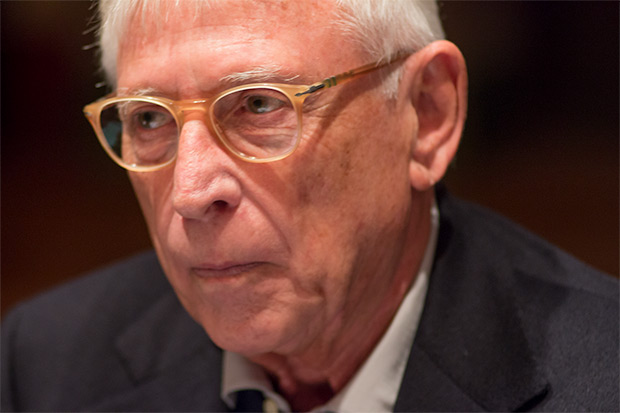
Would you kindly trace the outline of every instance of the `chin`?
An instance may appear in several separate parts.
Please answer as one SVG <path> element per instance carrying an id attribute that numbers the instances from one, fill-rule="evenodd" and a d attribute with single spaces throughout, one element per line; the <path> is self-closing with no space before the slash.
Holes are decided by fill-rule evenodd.
<path id="1" fill-rule="evenodd" d="M 243 315 L 237 314 L 236 317 L 219 317 L 214 320 L 207 317 L 202 317 L 196 320 L 203 328 L 212 341 L 219 347 L 224 350 L 241 354 L 246 356 L 276 352 L 282 349 L 282 345 L 286 340 L 286 321 L 271 318 L 263 317 L 259 314 Z"/>
<path id="2" fill-rule="evenodd" d="M 241 354 L 247 357 L 260 354 L 273 353 L 278 352 L 279 345 L 276 335 L 268 331 L 259 331 L 255 328 L 246 329 L 237 329 L 233 331 L 222 332 L 218 331 L 209 333 L 207 332 L 213 342 L 219 347 L 224 350 Z"/>

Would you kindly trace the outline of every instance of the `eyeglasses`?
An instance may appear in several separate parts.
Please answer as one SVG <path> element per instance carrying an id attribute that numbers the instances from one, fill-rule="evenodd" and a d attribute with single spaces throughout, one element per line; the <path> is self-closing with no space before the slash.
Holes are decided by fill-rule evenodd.
<path id="1" fill-rule="evenodd" d="M 130 171 L 145 172 L 158 170 L 174 162 L 176 158 L 179 137 L 187 113 L 197 111 L 205 113 L 211 130 L 231 153 L 245 161 L 259 163 L 276 161 L 288 157 L 298 147 L 302 133 L 302 118 L 303 104 L 306 98 L 321 91 L 347 82 L 355 78 L 382 68 L 407 56 L 402 54 L 382 63 L 376 62 L 342 73 L 311 85 L 295 85 L 264 83 L 249 84 L 231 88 L 207 99 L 176 101 L 160 97 L 146 96 L 107 97 L 85 106 L 84 113 L 91 124 L 101 144 L 110 157 L 122 167 Z"/>

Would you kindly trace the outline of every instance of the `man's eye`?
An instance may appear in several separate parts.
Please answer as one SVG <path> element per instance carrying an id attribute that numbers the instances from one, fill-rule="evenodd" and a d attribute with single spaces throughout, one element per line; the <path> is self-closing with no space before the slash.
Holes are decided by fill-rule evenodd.
<path id="1" fill-rule="evenodd" d="M 258 95 L 247 97 L 246 102 L 246 108 L 251 112 L 257 114 L 262 114 L 271 112 L 280 108 L 285 104 L 282 100 L 273 97 Z"/>
<path id="2" fill-rule="evenodd" d="M 163 126 L 173 120 L 170 114 L 159 111 L 143 111 L 136 114 L 136 119 L 141 128 L 148 129 L 155 129 Z"/>

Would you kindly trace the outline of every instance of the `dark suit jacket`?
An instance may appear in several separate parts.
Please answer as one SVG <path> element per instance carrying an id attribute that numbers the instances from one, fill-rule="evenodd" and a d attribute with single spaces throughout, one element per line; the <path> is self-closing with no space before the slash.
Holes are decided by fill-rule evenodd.
<path id="1" fill-rule="evenodd" d="M 439 189 L 438 198 L 441 217 L 439 241 L 425 306 L 395 408 L 399 411 L 558 411 L 566 410 L 618 411 L 619 342 L 618 285 L 615 279 L 595 271 L 503 219 L 452 198 Z M 151 252 L 78 280 L 21 306 L 6 318 L 2 328 L 2 410 L 96 411 L 226 411 L 220 397 L 221 353 L 180 305 Z"/>

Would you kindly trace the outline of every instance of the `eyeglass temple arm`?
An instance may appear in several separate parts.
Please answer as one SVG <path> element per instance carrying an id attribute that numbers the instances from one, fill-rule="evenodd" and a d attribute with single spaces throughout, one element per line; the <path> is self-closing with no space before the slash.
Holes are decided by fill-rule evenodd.
<path id="1" fill-rule="evenodd" d="M 324 88 L 330 88 L 340 84 L 344 83 L 362 75 L 384 67 L 396 61 L 409 56 L 409 53 L 402 53 L 382 63 L 375 62 L 360 67 L 325 79 L 321 82 L 316 83 L 312 85 L 305 91 L 297 93 L 295 96 L 301 96 L 314 93 Z"/>

